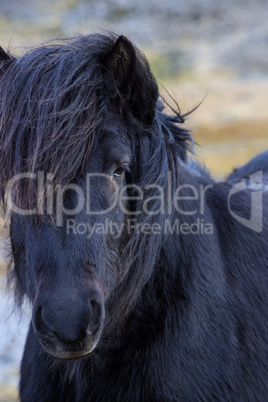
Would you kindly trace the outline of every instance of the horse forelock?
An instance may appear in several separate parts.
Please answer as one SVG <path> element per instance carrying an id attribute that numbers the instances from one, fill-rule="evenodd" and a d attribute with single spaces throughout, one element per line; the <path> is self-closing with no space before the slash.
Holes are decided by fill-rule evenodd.
<path id="1" fill-rule="evenodd" d="M 113 41 L 113 36 L 95 35 L 90 35 L 60 44 L 49 44 L 31 50 L 23 56 L 12 63 L 0 79 L 0 127 L 1 179 L 3 188 L 14 175 L 21 173 L 29 173 L 41 171 L 54 174 L 55 183 L 66 184 L 76 177 L 88 156 L 93 144 L 96 131 L 103 122 L 105 109 L 110 90 L 111 97 L 114 89 L 109 81 L 109 76 L 101 64 L 102 54 L 106 52 Z M 30 197 L 34 189 L 30 188 L 23 190 L 24 198 Z"/>

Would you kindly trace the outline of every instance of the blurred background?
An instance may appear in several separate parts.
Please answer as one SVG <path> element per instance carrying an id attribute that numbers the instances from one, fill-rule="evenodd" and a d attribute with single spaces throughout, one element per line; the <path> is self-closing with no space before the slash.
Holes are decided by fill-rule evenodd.
<path id="1" fill-rule="evenodd" d="M 57 37 L 70 36 L 105 30 L 110 30 L 129 37 L 148 57 L 153 71 L 159 82 L 162 94 L 168 99 L 167 90 L 178 103 L 182 112 L 187 112 L 202 101 L 198 109 L 188 117 L 186 124 L 191 130 L 195 141 L 200 145 L 196 149 L 196 154 L 209 168 L 216 178 L 223 178 L 234 168 L 268 147 L 268 0 L 138 0 L 134 1 L 124 0 L 42 0 L 0 0 L 0 45 L 18 57 L 28 48 Z M 28 321 L 29 313 L 22 317 L 12 313 L 12 299 L 5 294 L 5 285 L 4 274 L 6 266 L 4 240 L 1 240 L 0 247 L 1 272 L 0 279 L 0 401 L 15 401 L 19 362 Z M 1 239 L 5 238 L 7 229 L 3 228 Z"/>

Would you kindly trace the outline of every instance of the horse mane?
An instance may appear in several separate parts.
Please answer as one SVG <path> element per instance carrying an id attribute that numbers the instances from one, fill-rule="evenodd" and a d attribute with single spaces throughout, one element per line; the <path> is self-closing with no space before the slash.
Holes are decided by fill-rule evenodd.
<path id="1" fill-rule="evenodd" d="M 147 136 L 140 138 L 140 146 L 135 156 L 138 173 L 134 170 L 131 182 L 138 183 L 141 189 L 147 188 L 146 194 L 147 198 L 152 200 L 150 206 L 150 211 L 159 211 L 161 202 L 156 187 L 148 189 L 152 183 L 163 189 L 165 206 L 166 205 L 169 194 L 173 197 L 180 180 L 179 175 L 179 168 L 180 160 L 184 166 L 187 161 L 187 152 L 192 152 L 193 141 L 189 131 L 181 126 L 184 121 L 183 115 L 178 111 L 173 110 L 174 115 L 170 116 L 164 112 L 164 105 L 161 101 L 157 103 L 154 125 L 147 132 Z M 152 228 L 155 223 L 161 227 L 161 233 L 141 234 L 134 229 L 126 245 L 120 262 L 123 270 L 122 286 L 119 286 L 115 295 L 115 304 L 111 301 L 112 307 L 108 314 L 110 318 L 107 329 L 116 327 L 121 328 L 130 315 L 135 309 L 137 302 L 142 296 L 143 292 L 156 291 L 147 287 L 150 279 L 156 274 L 156 265 L 165 254 L 164 248 L 169 246 L 167 236 L 163 231 L 168 220 L 171 224 L 174 218 L 174 209 L 170 212 L 167 207 L 163 213 L 148 214 L 142 213 L 135 216 L 135 228 L 145 224 Z M 135 204 L 135 211 L 141 211 L 143 200 Z M 177 280 L 175 270 L 169 274 Z M 170 173 L 171 183 L 167 182 Z M 168 189 L 169 183 L 172 187 Z"/>
<path id="2" fill-rule="evenodd" d="M 0 77 L 0 150 L 2 189 L 12 176 L 22 172 L 36 172 L 40 170 L 53 174 L 56 183 L 67 183 L 74 179 L 86 160 L 93 145 L 95 132 L 103 121 L 103 111 L 106 107 L 107 101 L 115 96 L 116 89 L 102 63 L 103 58 L 116 39 L 115 35 L 92 34 L 74 39 L 65 40 L 61 43 L 51 43 L 32 49 L 20 58 L 11 60 Z M 181 122 L 181 118 L 178 114 L 175 119 L 163 115 L 157 118 L 158 130 L 180 142 L 190 140 L 185 130 L 177 129 L 173 123 Z M 151 73 L 147 62 L 143 55 L 136 48 L 138 71 L 143 81 L 148 81 L 148 86 L 152 84 L 150 80 Z M 22 196 L 26 199 L 32 196 L 33 190 L 30 186 L 27 192 L 25 188 Z M 106 96 L 102 95 L 103 88 Z"/>

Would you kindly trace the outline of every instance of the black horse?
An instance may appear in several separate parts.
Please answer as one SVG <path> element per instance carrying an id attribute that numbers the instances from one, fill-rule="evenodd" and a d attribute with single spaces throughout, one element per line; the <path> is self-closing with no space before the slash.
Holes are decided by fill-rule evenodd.
<path id="1" fill-rule="evenodd" d="M 268 393 L 268 253 L 267 198 L 263 180 L 268 168 L 267 155 L 258 159 L 225 182 L 215 182 L 207 171 L 191 158 L 191 135 L 183 126 L 184 118 L 179 111 L 171 116 L 164 113 L 155 80 L 143 55 L 123 36 L 94 34 L 36 48 L 17 59 L 0 50 L 0 170 L 2 203 L 10 218 L 10 233 L 13 261 L 10 265 L 9 279 L 13 284 L 18 305 L 27 297 L 32 304 L 32 318 L 21 366 L 20 395 L 22 401 L 160 401 L 266 401 Z"/>

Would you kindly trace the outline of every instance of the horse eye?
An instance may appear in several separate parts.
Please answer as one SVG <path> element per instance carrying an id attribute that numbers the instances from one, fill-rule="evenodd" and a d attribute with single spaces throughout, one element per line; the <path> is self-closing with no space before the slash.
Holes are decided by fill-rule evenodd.
<path id="1" fill-rule="evenodd" d="M 114 170 L 113 175 L 113 177 L 120 178 L 118 177 L 122 177 L 127 169 L 127 166 L 122 166 L 124 165 L 120 166 Z"/>

